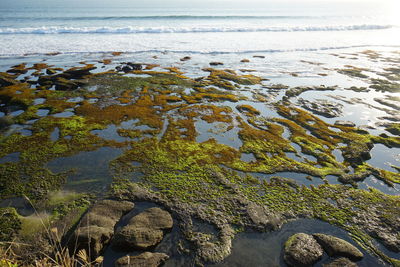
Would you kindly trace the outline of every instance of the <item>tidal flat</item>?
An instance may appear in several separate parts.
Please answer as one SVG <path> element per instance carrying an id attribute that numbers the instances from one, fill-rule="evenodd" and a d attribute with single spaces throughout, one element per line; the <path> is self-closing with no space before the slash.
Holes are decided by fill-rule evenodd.
<path id="1" fill-rule="evenodd" d="M 290 254 L 298 239 L 305 238 L 303 249 L 312 242 L 317 266 L 349 261 L 350 266 L 400 266 L 400 52 L 387 49 L 375 50 L 345 49 L 334 52 L 252 55 L 186 55 L 177 53 L 133 54 L 117 52 L 73 55 L 29 55 L 20 59 L 2 60 L 0 77 L 0 240 L 15 255 L 11 260 L 22 266 L 46 260 L 44 255 L 56 255 L 58 247 L 54 245 L 54 232 L 62 248 L 69 248 L 69 253 L 85 251 L 92 265 L 121 266 L 132 260 L 155 266 L 241 266 L 250 261 L 253 266 L 296 265 Z M 326 248 L 325 235 L 347 242 L 334 252 Z M 292 63 L 283 69 L 282 59 L 291 56 Z M 307 237 L 293 235 L 304 232 Z"/>

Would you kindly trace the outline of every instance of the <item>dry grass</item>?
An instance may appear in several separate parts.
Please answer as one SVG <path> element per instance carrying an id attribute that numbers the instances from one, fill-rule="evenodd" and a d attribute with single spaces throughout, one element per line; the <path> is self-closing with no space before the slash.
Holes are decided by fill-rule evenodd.
<path id="1" fill-rule="evenodd" d="M 67 230 L 63 228 L 60 232 L 57 227 L 50 228 L 49 223 L 42 218 L 36 209 L 34 209 L 35 213 L 39 219 L 41 225 L 44 230 L 44 235 L 49 244 L 50 252 L 46 253 L 46 249 L 41 250 L 32 262 L 27 263 L 21 260 L 20 251 L 38 250 L 33 244 L 27 244 L 14 241 L 12 242 L 0 242 L 0 267 L 13 267 L 24 266 L 47 267 L 83 267 L 100 266 L 103 260 L 103 257 L 99 256 L 96 260 L 92 261 L 85 249 L 70 252 L 68 248 L 62 245 L 62 237 Z M 76 243 L 75 247 L 77 247 Z"/>

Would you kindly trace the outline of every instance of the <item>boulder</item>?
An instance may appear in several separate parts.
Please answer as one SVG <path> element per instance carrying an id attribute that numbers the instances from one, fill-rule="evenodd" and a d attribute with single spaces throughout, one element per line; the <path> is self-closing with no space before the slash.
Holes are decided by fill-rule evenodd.
<path id="1" fill-rule="evenodd" d="M 225 65 L 221 62 L 210 62 L 209 64 L 212 66 Z"/>
<path id="2" fill-rule="evenodd" d="M 323 249 L 313 237 L 313 236 L 303 233 L 298 233 L 291 236 L 286 242 L 284 248 L 284 261 L 290 266 L 310 266 L 312 265 L 322 258 L 323 253 Z"/>
<path id="3" fill-rule="evenodd" d="M 358 265 L 347 258 L 341 257 L 342 258 L 338 258 L 327 264 L 323 264 L 323 267 L 357 267 Z"/>
<path id="4" fill-rule="evenodd" d="M 166 211 L 156 207 L 154 208 L 150 208 L 133 217 L 129 222 L 128 225 L 131 225 L 136 227 L 137 228 L 143 228 L 141 227 L 162 230 L 171 229 L 173 225 L 173 220 L 170 214 Z"/>
<path id="5" fill-rule="evenodd" d="M 107 245 L 113 234 L 113 229 L 111 228 L 100 227 L 95 225 L 90 225 L 92 226 L 80 227 L 74 232 L 73 241 L 76 245 L 75 250 L 78 251 L 82 249 L 86 250 L 88 254 L 93 260 L 97 258 L 100 254 L 105 246 Z"/>
<path id="6" fill-rule="evenodd" d="M 313 234 L 314 237 L 327 253 L 329 256 L 334 257 L 345 257 L 355 261 L 361 260 L 363 257 L 363 253 L 357 248 L 355 246 L 344 240 L 330 235 L 322 234 Z"/>
<path id="7" fill-rule="evenodd" d="M 79 226 L 74 232 L 69 244 L 71 248 L 71 251 L 77 251 L 84 248 L 89 254 L 93 260 L 97 258 L 113 236 L 115 224 L 119 221 L 122 216 L 132 210 L 134 206 L 133 202 L 110 200 L 103 200 L 98 202 L 93 206 L 90 209 L 82 218 Z"/>
<path id="8" fill-rule="evenodd" d="M 128 224 L 121 229 L 115 236 L 113 240 L 113 246 L 122 250 L 145 249 L 153 247 L 160 243 L 163 238 L 163 230 L 171 229 L 173 225 L 173 220 L 169 212 L 156 207 L 154 208 L 150 208 L 140 213 L 129 220 Z"/>
<path id="9" fill-rule="evenodd" d="M 169 256 L 163 253 L 157 253 L 145 252 L 141 254 L 136 256 L 125 256 L 119 259 L 115 262 L 115 266 L 118 267 L 157 267 L 161 265 L 167 260 L 168 260 Z"/>
<path id="10" fill-rule="evenodd" d="M 243 59 L 239 62 L 246 63 L 250 62 L 250 60 L 248 59 Z"/>
<path id="11" fill-rule="evenodd" d="M 123 227 L 120 231 L 115 234 L 113 241 L 113 247 L 118 248 L 122 250 L 133 250 L 137 249 L 139 250 L 143 250 L 154 247 L 162 241 L 163 237 L 163 231 L 149 228 L 137 228 L 131 225 Z"/>

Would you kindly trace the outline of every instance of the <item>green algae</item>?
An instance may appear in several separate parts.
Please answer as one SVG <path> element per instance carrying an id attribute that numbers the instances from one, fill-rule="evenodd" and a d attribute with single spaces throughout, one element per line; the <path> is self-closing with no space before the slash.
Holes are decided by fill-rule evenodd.
<path id="1" fill-rule="evenodd" d="M 330 125 L 308 112 L 285 103 L 277 103 L 274 107 L 283 118 L 263 118 L 258 110 L 249 105 L 240 105 L 236 108 L 243 113 L 245 119 L 238 116 L 230 107 L 221 105 L 223 101 L 235 102 L 246 99 L 231 92 L 245 85 L 261 84 L 262 79 L 252 75 L 239 75 L 230 70 L 205 69 L 210 75 L 196 79 L 187 78 L 177 69 L 171 68 L 164 72 L 146 71 L 133 71 L 129 77 L 110 72 L 88 77 L 87 85 L 74 91 L 55 91 L 29 88 L 24 85 L 2 87 L 1 97 L 9 103 L 19 103 L 26 111 L 15 119 L 20 123 L 33 119 L 38 119 L 32 126 L 32 136 L 24 136 L 17 133 L 1 138 L 0 157 L 19 152 L 21 161 L 0 164 L 0 199 L 25 194 L 37 203 L 45 199 L 44 209 L 51 210 L 50 221 L 62 218 L 75 209 L 85 210 L 89 203 L 88 196 L 60 198 L 52 196 L 49 192 L 60 189 L 65 182 L 67 173 L 55 174 L 46 169 L 46 164 L 52 159 L 74 155 L 82 151 L 90 151 L 106 146 L 125 147 L 124 153 L 110 163 L 115 178 L 109 195 L 119 196 L 133 191 L 139 187 L 147 190 L 160 199 L 166 199 L 171 203 L 184 203 L 203 211 L 203 216 L 222 218 L 238 228 L 250 225 L 248 217 L 238 207 L 238 203 L 255 203 L 287 218 L 308 217 L 319 219 L 344 228 L 369 249 L 385 258 L 371 243 L 372 237 L 353 221 L 358 217 L 358 209 L 369 213 L 369 208 L 380 206 L 389 221 L 393 221 L 393 215 L 399 212 L 399 199 L 374 191 L 359 190 L 340 185 L 325 185 L 309 188 L 296 185 L 292 182 L 271 178 L 270 182 L 259 180 L 249 175 L 239 176 L 234 171 L 255 172 L 270 174 L 286 171 L 303 173 L 323 178 L 328 175 L 335 175 L 343 182 L 353 184 L 371 174 L 388 183 L 400 183 L 399 174 L 377 169 L 364 163 L 373 143 L 381 143 L 389 147 L 400 145 L 398 137 L 373 136 L 351 127 Z M 213 139 L 200 143 L 196 142 L 197 133 L 195 123 L 200 120 L 210 123 L 224 123 L 227 129 L 238 128 L 238 136 L 242 143 L 239 149 L 222 144 Z M 91 131 L 106 129 L 109 124 L 119 125 L 133 119 L 139 120 L 136 125 L 150 126 L 151 130 L 129 129 L 117 129 L 118 135 L 131 140 L 121 143 L 105 140 L 95 135 Z M 51 116 L 40 118 L 36 115 L 37 109 L 49 109 L 51 114 L 61 112 L 74 107 L 75 116 L 60 118 Z M 316 161 L 299 162 L 286 156 L 287 152 L 298 153 L 291 143 L 299 145 L 302 153 L 315 157 Z M 345 162 L 337 162 L 332 153 L 334 149 L 341 149 Z M 241 153 L 252 153 L 256 159 L 251 162 L 241 161 Z M 46 103 L 32 107 L 32 101 L 38 97 L 46 97 Z M 84 98 L 77 107 L 66 100 L 77 96 Z M 56 129 L 60 130 L 58 140 L 51 140 L 51 133 Z M 283 137 L 285 127 L 290 133 L 289 140 Z M 92 98 L 98 98 L 101 104 L 91 103 Z M 354 168 L 354 174 L 348 174 L 350 166 Z M 25 219 L 25 226 L 33 222 Z M 351 75 L 359 75 L 353 69 Z M 137 167 L 132 162 L 141 163 Z M 336 205 L 331 204 L 330 200 L 334 200 Z M 136 177 L 137 172 L 143 175 Z"/>
<path id="2" fill-rule="evenodd" d="M 0 208 L 0 240 L 3 241 L 12 241 L 16 236 L 21 228 L 21 223 L 19 219 L 18 220 L 18 215 L 15 209 L 13 208 Z"/>

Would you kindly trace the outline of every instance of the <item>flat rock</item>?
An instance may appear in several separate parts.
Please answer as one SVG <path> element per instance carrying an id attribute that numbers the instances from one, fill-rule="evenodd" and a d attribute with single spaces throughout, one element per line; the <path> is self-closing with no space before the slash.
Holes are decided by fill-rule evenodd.
<path id="1" fill-rule="evenodd" d="M 133 226 L 137 228 L 149 228 L 159 230 L 164 230 L 172 228 L 173 224 L 173 220 L 170 214 L 166 211 L 156 207 L 154 208 L 150 208 L 133 217 L 128 223 L 128 225 Z"/>
<path id="2" fill-rule="evenodd" d="M 350 121 L 346 121 L 338 120 L 336 121 L 335 121 L 334 125 L 339 126 L 350 127 L 354 127 L 356 126 L 355 123 L 354 123 Z"/>
<path id="3" fill-rule="evenodd" d="M 167 260 L 168 260 L 169 256 L 163 253 L 157 253 L 145 252 L 141 254 L 136 256 L 125 256 L 117 260 L 115 264 L 116 267 L 157 267 L 161 265 Z"/>
<path id="4" fill-rule="evenodd" d="M 284 249 L 284 261 L 290 266 L 310 266 L 312 265 L 322 258 L 323 253 L 323 249 L 313 237 L 313 236 L 303 233 L 300 233 L 293 235 L 286 241 Z"/>
<path id="5" fill-rule="evenodd" d="M 327 264 L 323 264 L 323 267 L 357 267 L 358 265 L 347 258 L 341 257 L 342 258 L 338 258 Z"/>
<path id="6" fill-rule="evenodd" d="M 329 118 L 337 117 L 341 115 L 343 106 L 342 104 L 337 103 L 323 99 L 317 99 L 313 101 L 311 101 L 300 98 L 298 101 L 299 105 L 304 108 L 316 114 Z"/>
<path id="7" fill-rule="evenodd" d="M 314 237 L 327 253 L 329 256 L 334 257 L 345 257 L 355 261 L 361 260 L 363 257 L 363 253 L 357 248 L 355 246 L 344 240 L 330 235 L 322 234 L 313 234 Z"/>
<path id="8" fill-rule="evenodd" d="M 142 250 L 150 248 L 155 246 L 162 241 L 163 237 L 163 231 L 155 229 L 147 228 L 138 228 L 132 225 L 124 226 L 120 231 L 115 234 L 112 245 L 116 248 L 123 250 L 133 250 L 137 249 Z"/>
<path id="9" fill-rule="evenodd" d="M 209 64 L 212 66 L 225 65 L 221 62 L 210 62 Z"/>

